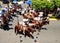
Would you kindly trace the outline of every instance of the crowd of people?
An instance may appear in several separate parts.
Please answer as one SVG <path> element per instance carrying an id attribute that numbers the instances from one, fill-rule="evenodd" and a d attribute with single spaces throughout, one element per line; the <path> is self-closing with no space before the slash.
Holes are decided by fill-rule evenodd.
<path id="1" fill-rule="evenodd" d="M 6 27 L 8 24 L 11 18 L 13 21 L 13 16 L 15 16 L 16 17 L 17 15 L 17 19 L 21 14 L 23 18 L 23 21 L 22 22 L 18 20 L 18 24 L 15 25 L 15 32 L 17 35 L 20 31 L 24 34 L 26 35 L 24 36 L 28 35 L 29 37 L 31 32 L 33 34 L 37 28 L 38 31 L 40 31 L 42 27 L 43 26 L 47 24 L 49 24 L 49 17 L 44 16 L 44 12 L 37 11 L 33 9 L 32 8 L 30 4 L 28 6 L 25 2 L 24 0 L 22 4 L 20 4 L 16 3 L 11 6 L 7 5 L 9 6 L 7 6 L 3 9 L 2 10 L 1 12 L 0 10 L 0 24 L 1 22 L 0 26 L 0 28 L 2 24 L 3 27 Z"/>

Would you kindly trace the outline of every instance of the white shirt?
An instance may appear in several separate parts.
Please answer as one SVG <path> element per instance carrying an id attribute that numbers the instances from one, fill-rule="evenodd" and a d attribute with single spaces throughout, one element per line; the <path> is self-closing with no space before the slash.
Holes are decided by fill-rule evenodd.
<path id="1" fill-rule="evenodd" d="M 19 4 L 23 4 L 23 1 L 19 1 L 21 2 L 16 2 Z"/>
<path id="2" fill-rule="evenodd" d="M 28 19 L 23 19 L 23 22 L 28 21 Z"/>
<path id="3" fill-rule="evenodd" d="M 21 25 L 26 26 L 24 22 L 22 21 L 23 22 L 19 22 L 19 24 L 23 24 Z"/>
<path id="4" fill-rule="evenodd" d="M 32 26 L 36 24 L 30 23 L 29 22 L 29 26 Z"/>
<path id="5" fill-rule="evenodd" d="M 21 11 L 21 9 L 16 9 L 17 11 Z"/>
<path id="6" fill-rule="evenodd" d="M 37 16 L 41 17 L 44 15 L 40 14 Z"/>
<path id="7" fill-rule="evenodd" d="M 36 11 L 33 10 L 31 10 L 29 11 L 34 13 Z"/>
<path id="8" fill-rule="evenodd" d="M 21 14 L 24 14 L 24 12 L 23 10 Z"/>
<path id="9" fill-rule="evenodd" d="M 39 12 L 39 15 L 37 16 L 42 17 L 43 16 L 43 12 Z"/>
<path id="10" fill-rule="evenodd" d="M 2 16 L 1 12 L 3 11 L 0 11 L 0 18 Z"/>
<path id="11" fill-rule="evenodd" d="M 1 13 L 3 11 L 0 11 L 0 15 Z"/>
<path id="12" fill-rule="evenodd" d="M 12 6 L 9 6 L 9 8 L 12 8 Z"/>
<path id="13" fill-rule="evenodd" d="M 41 18 L 40 17 L 36 17 L 33 19 L 39 21 Z"/>

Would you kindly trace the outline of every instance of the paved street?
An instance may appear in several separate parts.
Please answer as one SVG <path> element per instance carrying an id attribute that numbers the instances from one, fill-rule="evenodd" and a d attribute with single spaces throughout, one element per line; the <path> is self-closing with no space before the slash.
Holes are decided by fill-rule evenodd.
<path id="1" fill-rule="evenodd" d="M 10 29 L 7 31 L 8 30 L 5 31 L 4 29 L 0 29 L 0 43 L 56 43 L 60 43 L 60 19 L 59 21 L 55 20 L 56 21 L 50 21 L 50 24 L 42 27 L 47 29 L 42 29 L 41 32 L 38 32 L 38 31 L 33 34 L 34 39 L 27 37 L 23 37 L 25 36 L 20 34 L 16 35 L 14 32 L 14 27 L 17 23 L 17 17 L 13 17 L 14 19 L 12 23 L 12 21 L 8 24 L 13 24 L 8 27 L 12 28 Z M 21 16 L 19 16 L 19 21 L 22 21 L 23 17 Z M 38 33 L 39 33 L 39 34 L 38 35 Z M 21 36 L 22 36 L 22 37 L 21 38 Z M 22 42 L 21 41 L 22 39 Z"/>
<path id="2" fill-rule="evenodd" d="M 42 29 L 41 32 L 36 31 L 33 35 L 34 39 L 27 37 L 23 37 L 25 36 L 20 34 L 16 35 L 14 32 L 14 26 L 17 25 L 17 17 L 12 17 L 15 19 L 9 23 L 11 25 L 9 26 L 10 28 L 8 31 L 0 28 L 0 43 L 60 43 L 60 20 L 58 20 L 52 21 L 54 20 L 50 21 L 50 23 L 51 24 L 47 25 L 44 26 L 42 27 L 47 29 Z M 19 21 L 22 21 L 23 17 L 21 16 L 19 16 Z M 3 6 L 5 6 L 4 4 Z M 38 35 L 38 33 L 39 33 L 39 34 Z M 21 36 L 22 36 L 22 37 L 21 38 Z"/>

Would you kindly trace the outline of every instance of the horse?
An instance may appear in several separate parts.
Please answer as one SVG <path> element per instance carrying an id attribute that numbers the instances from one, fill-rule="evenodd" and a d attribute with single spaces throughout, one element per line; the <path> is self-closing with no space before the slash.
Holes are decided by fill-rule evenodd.
<path id="1" fill-rule="evenodd" d="M 12 14 L 13 16 L 13 12 L 11 8 L 9 9 L 8 10 L 7 15 L 9 19 L 9 22 L 11 18 L 13 21 Z"/>
<path id="2" fill-rule="evenodd" d="M 27 29 L 33 34 L 35 30 L 35 29 L 28 25 L 27 24 Z"/>
<path id="3" fill-rule="evenodd" d="M 38 31 L 39 29 L 39 33 L 40 31 L 44 25 L 45 25 L 49 24 L 49 20 L 43 20 L 40 22 L 37 22 L 39 23 L 35 26 L 39 27 Z"/>
<path id="4" fill-rule="evenodd" d="M 20 32 L 21 32 L 25 35 L 26 38 L 26 35 L 30 37 L 30 31 L 27 29 L 23 29 L 23 26 L 20 24 L 15 26 L 15 31 L 16 35 Z M 23 33 L 23 32 L 24 32 L 25 33 Z"/>
<path id="5" fill-rule="evenodd" d="M 28 14 L 24 14 L 23 17 L 25 18 L 29 18 L 31 16 Z"/>
<path id="6" fill-rule="evenodd" d="M 3 14 L 5 15 L 2 17 L 2 20 L 3 24 L 9 23 L 6 21 L 8 21 L 7 14 Z"/>
<path id="7" fill-rule="evenodd" d="M 19 24 L 15 26 L 15 33 L 18 34 L 20 30 L 21 31 L 23 32 L 23 26 L 20 24 Z"/>
<path id="8" fill-rule="evenodd" d="M 9 30 L 8 21 L 7 15 L 5 13 L 4 16 L 2 18 L 2 28 L 5 30 Z"/>
<path id="9" fill-rule="evenodd" d="M 21 25 L 23 24 L 19 24 L 15 26 L 15 32 L 17 35 L 19 31 L 20 32 L 21 31 L 25 36 L 26 38 L 26 34 L 29 38 L 31 34 L 30 33 L 31 31 L 33 35 L 34 31 L 34 29 L 26 24 L 28 26 Z"/>

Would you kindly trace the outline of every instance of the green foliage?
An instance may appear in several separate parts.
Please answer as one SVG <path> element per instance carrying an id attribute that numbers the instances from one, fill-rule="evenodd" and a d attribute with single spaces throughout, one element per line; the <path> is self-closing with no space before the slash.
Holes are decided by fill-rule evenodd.
<path id="1" fill-rule="evenodd" d="M 54 5 L 53 1 L 49 2 L 46 2 L 46 8 L 50 10 L 53 10 L 54 6 Z"/>
<path id="2" fill-rule="evenodd" d="M 56 3 L 57 7 L 59 7 L 60 9 L 60 0 L 57 0 Z"/>
<path id="3" fill-rule="evenodd" d="M 40 2 L 42 1 L 38 0 L 34 1 L 36 0 L 32 0 L 32 8 L 36 9 L 40 9 L 41 8 L 40 4 L 41 6 Z"/>
<path id="4" fill-rule="evenodd" d="M 50 0 L 50 2 L 46 0 L 32 0 L 32 8 L 37 9 L 37 10 L 42 8 L 46 8 L 50 10 L 53 10 L 56 4 L 57 7 L 60 7 L 60 0 Z"/>

